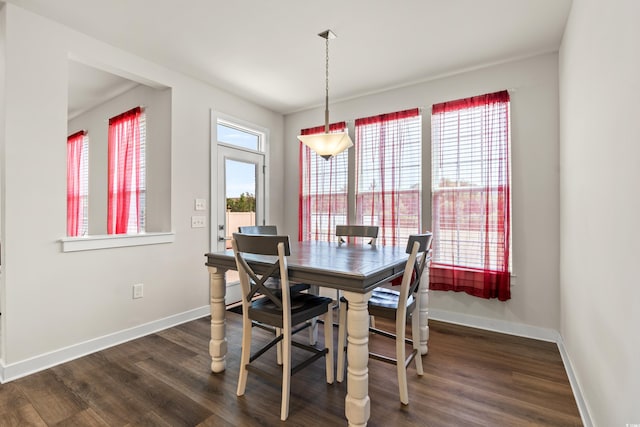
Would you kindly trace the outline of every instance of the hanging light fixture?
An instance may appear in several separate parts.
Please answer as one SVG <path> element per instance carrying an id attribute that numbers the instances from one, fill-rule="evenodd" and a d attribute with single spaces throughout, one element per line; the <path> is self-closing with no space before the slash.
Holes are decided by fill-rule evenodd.
<path id="1" fill-rule="evenodd" d="M 327 30 L 318 34 L 318 35 L 326 40 L 326 61 L 325 80 L 326 84 L 325 95 L 325 118 L 324 133 L 305 135 L 299 135 L 298 139 L 326 160 L 342 152 L 353 145 L 353 144 L 347 132 L 333 133 L 329 133 L 329 111 L 328 107 L 329 103 L 329 39 L 333 39 L 337 37 L 331 30 Z"/>

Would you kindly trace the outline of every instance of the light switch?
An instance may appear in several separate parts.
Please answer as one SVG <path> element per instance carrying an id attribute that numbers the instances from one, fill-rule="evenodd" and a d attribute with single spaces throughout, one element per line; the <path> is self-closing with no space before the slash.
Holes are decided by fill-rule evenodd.
<path id="1" fill-rule="evenodd" d="M 191 227 L 194 228 L 202 228 L 206 227 L 206 216 L 192 216 L 191 219 Z"/>
<path id="2" fill-rule="evenodd" d="M 206 199 L 201 199 L 197 198 L 199 199 L 195 199 L 195 210 L 198 211 L 205 211 L 207 208 L 207 204 Z"/>

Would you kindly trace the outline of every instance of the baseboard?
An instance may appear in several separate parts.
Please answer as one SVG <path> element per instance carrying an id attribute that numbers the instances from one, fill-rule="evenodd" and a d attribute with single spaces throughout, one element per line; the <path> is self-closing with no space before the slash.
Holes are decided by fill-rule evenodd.
<path id="1" fill-rule="evenodd" d="M 463 314 L 463 313 L 440 310 L 429 308 L 429 319 L 440 320 L 449 323 L 457 324 L 511 335 L 551 342 L 558 342 L 560 336 L 558 332 L 552 329 L 538 327 L 512 322 L 501 320 Z"/>
<path id="2" fill-rule="evenodd" d="M 593 425 L 587 406 L 573 370 L 570 359 L 567 353 L 561 336 L 559 332 L 552 329 L 536 327 L 528 325 L 476 316 L 473 316 L 460 313 L 434 309 L 429 309 L 429 319 L 437 320 L 450 323 L 518 336 L 556 343 L 558 347 L 576 402 L 584 427 L 593 427 Z"/>
<path id="3" fill-rule="evenodd" d="M 570 383 L 583 423 L 584 427 L 593 427 L 593 423 L 585 401 L 583 396 L 573 369 L 572 364 L 565 347 L 561 335 L 557 343 Z"/>
<path id="4" fill-rule="evenodd" d="M 0 383 L 11 381 L 83 356 L 141 337 L 187 322 L 201 318 L 210 314 L 210 305 L 201 307 L 134 327 L 57 350 L 18 362 L 7 365 L 0 361 Z"/>

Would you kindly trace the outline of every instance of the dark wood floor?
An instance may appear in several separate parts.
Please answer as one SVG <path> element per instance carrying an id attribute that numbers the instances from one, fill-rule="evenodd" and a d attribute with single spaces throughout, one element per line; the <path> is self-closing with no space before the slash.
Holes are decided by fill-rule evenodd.
<path id="1" fill-rule="evenodd" d="M 250 373 L 245 397 L 235 396 L 240 348 L 241 315 L 228 313 L 229 354 L 226 373 L 210 374 L 208 348 L 210 318 L 203 318 L 105 350 L 0 386 L 0 426 L 267 426 L 284 425 L 279 419 L 280 388 Z M 371 409 L 370 426 L 575 426 L 582 425 L 571 389 L 556 345 L 438 322 L 430 321 L 430 352 L 423 358 L 425 375 L 419 378 L 411 365 L 408 376 L 410 404 L 405 407 L 399 403 L 394 366 L 371 360 L 369 365 Z M 345 384 L 327 385 L 324 380 L 324 362 L 320 360 L 292 378 L 289 426 L 346 426 L 344 415 Z M 392 351 L 392 344 L 374 336 L 371 345 Z"/>

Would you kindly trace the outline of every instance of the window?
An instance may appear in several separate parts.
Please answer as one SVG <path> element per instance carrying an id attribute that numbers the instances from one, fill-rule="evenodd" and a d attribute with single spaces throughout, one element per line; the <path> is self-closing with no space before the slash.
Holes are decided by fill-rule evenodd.
<path id="1" fill-rule="evenodd" d="M 145 229 L 145 198 L 146 194 L 145 177 L 145 136 L 146 130 L 144 113 L 140 106 L 109 119 L 108 146 L 108 201 L 107 230 L 108 234 L 134 234 L 143 233 Z"/>
<path id="2" fill-rule="evenodd" d="M 86 236 L 88 231 L 88 138 L 85 131 L 79 131 L 69 136 L 67 142 L 67 233 L 68 237 Z"/>
<path id="3" fill-rule="evenodd" d="M 510 180 L 509 95 L 507 91 L 495 93 L 434 105 L 432 111 L 432 215 L 434 239 L 430 281 L 430 289 L 463 291 L 475 296 L 505 300 L 510 298 L 510 242 L 511 238 L 510 217 L 511 194 Z"/>
<path id="4" fill-rule="evenodd" d="M 241 148 L 245 148 L 256 151 L 262 151 L 261 142 L 261 136 L 260 134 L 241 127 L 240 126 L 218 120 L 217 125 L 217 136 L 218 142 L 224 143 Z"/>
<path id="5" fill-rule="evenodd" d="M 421 117 L 418 108 L 356 120 L 355 125 L 355 150 L 346 151 L 326 161 L 300 143 L 300 174 L 299 240 L 329 240 L 335 239 L 335 226 L 349 223 L 380 226 L 378 241 L 385 245 L 401 245 L 407 242 L 408 235 L 421 232 Z M 355 155 L 355 170 L 350 173 L 356 177 L 353 183 L 349 183 L 349 152 Z M 330 132 L 343 132 L 347 127 L 344 122 L 331 125 Z M 324 132 L 324 126 L 302 130 L 302 135 Z"/>
<path id="6" fill-rule="evenodd" d="M 310 150 L 306 145 L 300 143 L 299 236 L 299 240 L 312 240 L 331 241 L 335 233 L 335 225 L 347 224 L 348 170 L 348 151 L 344 151 L 338 155 L 326 160 Z M 330 132 L 344 132 L 346 128 L 346 122 L 330 124 Z M 306 135 L 324 132 L 324 125 L 313 128 L 301 130 L 301 134 Z"/>
<path id="7" fill-rule="evenodd" d="M 377 225 L 381 228 L 378 240 L 384 245 L 405 245 L 409 235 L 421 232 L 421 118 L 418 108 L 394 113 L 380 115 L 356 120 L 355 124 L 356 134 L 356 223 L 367 225 Z"/>

